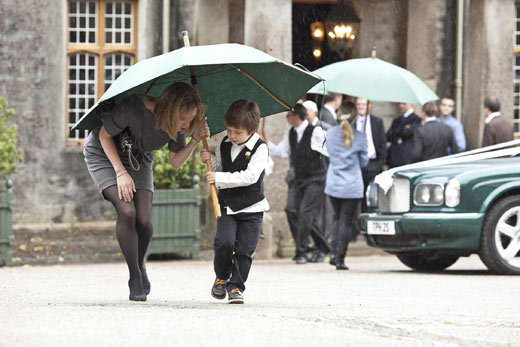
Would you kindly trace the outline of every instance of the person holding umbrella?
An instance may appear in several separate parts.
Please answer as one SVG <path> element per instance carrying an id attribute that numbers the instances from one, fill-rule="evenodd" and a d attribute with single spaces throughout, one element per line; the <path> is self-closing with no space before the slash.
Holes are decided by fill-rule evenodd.
<path id="1" fill-rule="evenodd" d="M 84 155 L 89 173 L 105 199 L 111 202 L 117 212 L 116 235 L 129 269 L 129 299 L 133 301 L 145 301 L 150 291 L 150 285 L 144 262 L 146 253 L 153 231 L 151 220 L 153 189 L 152 162 L 154 158 L 153 151 L 160 149 L 167 143 L 170 151 L 170 161 L 173 168 L 178 169 L 185 163 L 201 140 L 209 136 L 209 129 L 204 120 L 205 107 L 195 89 L 187 84 L 178 82 L 172 84 L 157 98 L 141 95 L 132 95 L 122 100 L 110 111 L 101 114 L 102 124 L 93 129 L 85 142 Z M 186 145 L 185 135 L 192 135 L 191 141 Z"/>
<path id="2" fill-rule="evenodd" d="M 252 256 L 257 246 L 262 226 L 264 212 L 270 208 L 264 194 L 264 185 L 263 181 L 268 163 L 268 147 L 256 132 L 260 121 L 260 111 L 257 103 L 243 99 L 233 102 L 225 114 L 226 130 L 227 134 L 217 147 L 213 157 L 208 149 L 201 150 L 201 158 L 204 162 L 211 159 L 214 171 L 208 171 L 206 175 L 208 183 L 216 185 L 219 190 L 218 198 L 221 205 L 222 215 L 217 222 L 217 229 L 214 244 L 214 269 L 216 277 L 211 290 L 211 295 L 217 299 L 223 300 L 227 295 L 230 304 L 244 304 L 243 293 L 245 289 L 245 285 L 252 263 Z"/>

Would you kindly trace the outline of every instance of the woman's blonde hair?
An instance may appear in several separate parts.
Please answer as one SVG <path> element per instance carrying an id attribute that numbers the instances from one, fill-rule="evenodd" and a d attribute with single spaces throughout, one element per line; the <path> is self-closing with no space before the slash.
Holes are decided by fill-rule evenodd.
<path id="1" fill-rule="evenodd" d="M 341 132 L 344 142 L 345 147 L 350 148 L 352 140 L 354 139 L 353 129 L 351 124 L 355 118 L 357 114 L 357 110 L 355 104 L 350 101 L 344 101 L 340 106 L 337 112 L 337 119 L 340 124 Z"/>
<path id="2" fill-rule="evenodd" d="M 155 100 L 154 113 L 157 123 L 161 129 L 167 133 L 171 138 L 175 140 L 177 135 L 177 122 L 181 112 L 188 112 L 195 109 L 196 114 L 189 127 L 186 131 L 186 135 L 191 135 L 203 120 L 206 107 L 202 102 L 198 93 L 194 87 L 185 83 L 177 82 L 166 88 L 162 94 Z"/>

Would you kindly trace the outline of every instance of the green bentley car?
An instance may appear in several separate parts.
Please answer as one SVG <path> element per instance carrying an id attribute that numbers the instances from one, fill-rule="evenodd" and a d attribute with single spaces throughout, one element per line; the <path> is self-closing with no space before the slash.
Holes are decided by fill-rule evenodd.
<path id="1" fill-rule="evenodd" d="M 368 212 L 360 215 L 359 224 L 361 231 L 366 236 L 368 246 L 379 248 L 396 255 L 402 263 L 413 269 L 421 271 L 440 271 L 454 264 L 459 257 L 478 254 L 484 263 L 491 271 L 502 274 L 520 274 L 520 157 L 509 157 L 483 160 L 459 164 L 399 171 L 393 174 L 393 182 L 391 187 L 386 193 L 374 182 L 367 189 Z"/>

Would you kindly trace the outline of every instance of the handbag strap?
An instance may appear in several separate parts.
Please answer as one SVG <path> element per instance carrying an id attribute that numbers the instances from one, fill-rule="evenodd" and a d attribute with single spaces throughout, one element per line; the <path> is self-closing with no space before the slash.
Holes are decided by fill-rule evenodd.
<path id="1" fill-rule="evenodd" d="M 125 150 L 128 154 L 128 158 L 130 165 L 131 166 L 133 170 L 138 171 L 140 170 L 140 166 L 139 162 L 133 154 L 132 151 L 132 143 L 126 139 L 125 138 L 123 142 L 124 152 Z"/>

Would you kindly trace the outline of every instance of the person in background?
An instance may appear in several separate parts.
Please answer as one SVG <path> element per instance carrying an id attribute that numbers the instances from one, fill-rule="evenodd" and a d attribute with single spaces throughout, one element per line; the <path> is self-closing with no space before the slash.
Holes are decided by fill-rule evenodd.
<path id="1" fill-rule="evenodd" d="M 501 105 L 499 99 L 495 97 L 486 97 L 484 101 L 485 124 L 482 142 L 482 147 L 484 147 L 501 143 L 510 141 L 514 139 L 514 126 L 512 121 L 502 116 L 500 112 L 500 107 Z"/>
<path id="2" fill-rule="evenodd" d="M 324 98 L 324 104 L 320 115 L 321 127 L 326 130 L 333 126 L 337 125 L 336 116 L 336 110 L 341 106 L 343 96 L 340 94 L 332 93 L 328 93 Z"/>
<path id="3" fill-rule="evenodd" d="M 310 124 L 314 126 L 318 126 L 320 122 L 319 121 L 318 117 L 317 117 L 319 112 L 318 108 L 315 102 L 310 100 L 306 100 L 301 104 L 306 108 L 307 112 L 307 119 Z"/>
<path id="4" fill-rule="evenodd" d="M 393 120 L 392 124 L 386 135 L 388 142 L 391 142 L 388 152 L 387 162 L 390 168 L 405 165 L 411 163 L 413 148 L 413 138 L 416 129 L 421 126 L 421 118 L 417 115 L 414 112 L 411 104 L 405 103 L 399 103 L 398 106 L 401 115 Z"/>
<path id="5" fill-rule="evenodd" d="M 362 170 L 368 163 L 368 146 L 365 134 L 353 128 L 350 122 L 355 118 L 356 106 L 350 102 L 342 108 L 344 113 L 339 117 L 340 125 L 328 129 L 326 146 L 329 153 L 330 163 L 327 171 L 325 189 L 325 194 L 329 196 L 334 210 L 334 224 L 333 240 L 331 246 L 331 259 L 334 259 L 337 270 L 349 270 L 344 261 L 347 251 L 349 242 L 354 232 L 354 225 L 357 218 L 357 207 L 364 194 L 363 187 Z"/>
<path id="6" fill-rule="evenodd" d="M 458 153 L 458 147 L 450 127 L 437 121 L 438 110 L 435 102 L 428 102 L 423 105 L 422 110 L 422 118 L 424 122 L 423 126 L 417 129 L 414 138 L 414 144 L 413 149 L 412 162 L 417 162 L 445 156 L 448 154 L 448 150 L 451 148 L 452 155 Z"/>
<path id="7" fill-rule="evenodd" d="M 322 155 L 329 156 L 324 145 L 325 134 L 322 128 L 312 126 L 307 120 L 307 111 L 303 105 L 297 103 L 292 110 L 287 113 L 287 120 L 292 129 L 285 133 L 282 141 L 277 145 L 267 140 L 269 152 L 272 156 L 283 158 L 290 157 L 290 164 L 294 169 L 295 198 L 297 215 L 296 250 L 295 260 L 296 264 L 303 264 L 309 261 L 318 262 L 323 261 L 329 250 L 329 246 L 321 228 L 321 207 L 323 200 L 323 190 L 326 170 Z M 306 254 L 309 249 L 308 239 L 310 234 L 315 244 L 315 249 L 310 260 Z"/>
<path id="8" fill-rule="evenodd" d="M 380 118 L 370 114 L 372 103 L 363 98 L 356 98 L 355 103 L 357 111 L 357 116 L 355 119 L 355 128 L 360 132 L 365 134 L 367 139 L 369 162 L 367 166 L 362 169 L 363 181 L 363 191 L 365 192 L 369 183 L 373 181 L 376 175 L 382 172 L 387 150 L 386 144 L 386 140 L 383 122 Z M 361 207 L 361 211 L 365 212 L 367 208 L 365 196 L 363 196 Z"/>
<path id="9" fill-rule="evenodd" d="M 458 120 L 453 117 L 453 113 L 455 108 L 455 101 L 449 97 L 445 97 L 440 100 L 439 108 L 440 112 L 440 117 L 436 120 L 441 123 L 448 125 L 451 129 L 455 138 L 457 144 L 458 152 L 463 152 L 466 148 L 466 141 L 462 124 Z M 448 154 L 454 153 L 450 147 Z"/>

